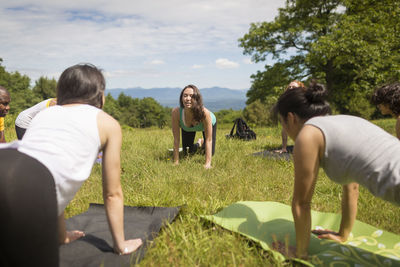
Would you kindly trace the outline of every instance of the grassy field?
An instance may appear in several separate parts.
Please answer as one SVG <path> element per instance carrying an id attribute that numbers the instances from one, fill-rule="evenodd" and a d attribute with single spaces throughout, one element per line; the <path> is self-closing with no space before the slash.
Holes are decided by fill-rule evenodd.
<path id="1" fill-rule="evenodd" d="M 204 155 L 198 155 L 182 159 L 180 165 L 172 166 L 171 155 L 167 149 L 172 147 L 172 134 L 170 129 L 135 129 L 123 127 L 122 168 L 121 180 L 123 185 L 125 205 L 138 206 L 174 206 L 185 205 L 175 221 L 162 230 L 148 250 L 139 266 L 273 266 L 278 265 L 260 247 L 244 238 L 200 219 L 199 214 L 213 214 L 234 202 L 247 200 L 258 201 L 275 201 L 290 205 L 293 185 L 293 163 L 289 162 L 251 156 L 252 153 L 280 146 L 280 127 L 256 128 L 257 140 L 248 142 L 226 139 L 224 135 L 229 133 L 231 125 L 218 125 L 216 153 L 212 161 L 213 168 L 209 170 L 203 169 Z M 361 187 L 357 219 L 400 235 L 400 209 L 375 197 Z M 66 217 L 70 217 L 85 211 L 90 203 L 102 203 L 101 180 L 101 167 L 97 164 L 93 169 L 92 174 L 66 210 Z M 341 187 L 330 181 L 321 169 L 312 204 L 314 210 L 329 212 L 340 212 Z M 393 134 L 395 122 L 392 118 L 374 122 Z M 9 142 L 16 138 L 10 123 L 5 136 Z"/>

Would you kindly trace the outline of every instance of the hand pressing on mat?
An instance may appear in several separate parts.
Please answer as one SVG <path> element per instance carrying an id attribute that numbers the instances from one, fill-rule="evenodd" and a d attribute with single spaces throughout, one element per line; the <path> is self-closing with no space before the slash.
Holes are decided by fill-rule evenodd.
<path id="1" fill-rule="evenodd" d="M 118 247 L 120 248 L 114 247 L 114 250 L 117 254 L 122 255 L 130 254 L 138 249 L 143 243 L 141 239 L 140 238 L 136 239 L 126 240 Z"/>
<path id="2" fill-rule="evenodd" d="M 284 153 L 288 153 L 287 149 L 282 149 L 284 148 L 276 150 L 275 150 L 272 152 L 281 154 Z"/>

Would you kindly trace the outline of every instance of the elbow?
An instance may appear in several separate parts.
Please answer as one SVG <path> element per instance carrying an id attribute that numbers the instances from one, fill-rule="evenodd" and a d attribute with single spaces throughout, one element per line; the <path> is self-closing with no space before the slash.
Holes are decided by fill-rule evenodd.
<path id="1" fill-rule="evenodd" d="M 104 202 L 110 203 L 116 201 L 122 201 L 123 199 L 123 195 L 122 191 L 118 190 L 119 191 L 105 193 L 103 196 L 104 200 Z"/>

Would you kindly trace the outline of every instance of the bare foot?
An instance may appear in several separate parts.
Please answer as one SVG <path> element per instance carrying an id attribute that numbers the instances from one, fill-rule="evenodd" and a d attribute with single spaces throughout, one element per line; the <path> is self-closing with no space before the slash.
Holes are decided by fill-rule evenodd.
<path id="1" fill-rule="evenodd" d="M 64 244 L 67 244 L 72 242 L 86 235 L 85 234 L 85 233 L 81 231 L 75 230 L 73 231 L 66 231 L 66 235 L 65 237 Z"/>

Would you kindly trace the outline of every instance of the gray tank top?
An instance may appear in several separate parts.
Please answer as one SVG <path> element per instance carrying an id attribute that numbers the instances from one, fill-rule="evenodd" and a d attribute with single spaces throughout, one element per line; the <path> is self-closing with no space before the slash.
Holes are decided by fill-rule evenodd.
<path id="1" fill-rule="evenodd" d="M 374 195 L 400 206 L 400 141 L 379 127 L 359 117 L 344 115 L 335 115 L 331 116 L 315 117 L 308 120 L 305 124 L 312 125 L 320 129 L 324 135 L 325 141 L 325 150 L 321 165 L 330 179 L 340 184 L 347 184 L 351 182 L 356 182 L 365 187 Z"/>

